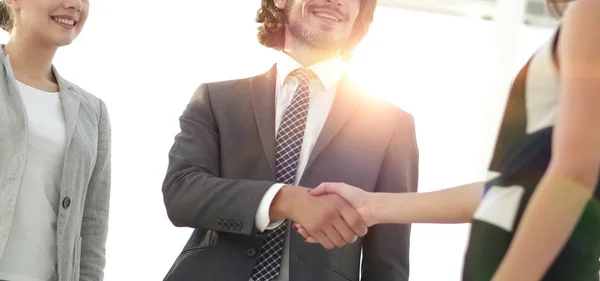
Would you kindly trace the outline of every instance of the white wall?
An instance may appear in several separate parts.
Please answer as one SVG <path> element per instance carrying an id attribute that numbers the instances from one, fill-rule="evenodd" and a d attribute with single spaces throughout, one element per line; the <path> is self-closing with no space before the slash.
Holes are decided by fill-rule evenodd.
<path id="1" fill-rule="evenodd" d="M 55 61 L 61 74 L 105 100 L 109 108 L 113 129 L 113 181 L 106 280 L 161 280 L 188 238 L 190 230 L 174 228 L 168 220 L 162 203 L 161 186 L 167 164 L 167 153 L 178 130 L 178 118 L 196 87 L 203 82 L 250 76 L 267 70 L 273 62 L 273 52 L 263 48 L 256 42 L 254 16 L 260 1 L 210 1 L 105 0 L 92 2 L 91 14 L 84 33 L 74 44 L 61 50 Z M 379 8 L 371 32 L 357 51 L 356 60 L 351 66 L 351 73 L 376 95 L 383 96 L 415 115 L 421 158 L 420 191 L 431 191 L 483 178 L 505 97 L 506 87 L 497 87 L 499 63 L 494 23 L 477 20 L 386 8 Z M 413 229 L 411 259 L 411 281 L 459 280 L 468 225 L 415 225 Z M 551 30 L 522 27 L 518 52 L 511 55 L 521 62 L 551 34 Z"/>
<path id="2" fill-rule="evenodd" d="M 552 30 L 524 27 L 519 30 L 517 42 L 497 42 L 500 29 L 493 22 L 388 8 L 382 8 L 377 11 L 376 20 L 368 37 L 357 51 L 358 79 L 362 79 L 375 93 L 383 95 L 400 107 L 406 109 L 415 116 L 420 158 L 420 178 L 419 191 L 426 192 L 484 179 L 486 170 L 494 143 L 509 85 L 500 85 L 498 81 L 506 80 L 505 67 L 515 73 L 534 50 L 552 34 Z M 462 260 L 469 229 L 468 225 L 445 225 L 417 224 L 413 227 L 411 243 L 411 280 L 418 281 L 443 280 L 460 280 Z M 516 52 L 510 54 L 498 47 L 499 43 L 506 45 L 516 44 Z M 511 60 L 517 63 L 506 66 Z"/>

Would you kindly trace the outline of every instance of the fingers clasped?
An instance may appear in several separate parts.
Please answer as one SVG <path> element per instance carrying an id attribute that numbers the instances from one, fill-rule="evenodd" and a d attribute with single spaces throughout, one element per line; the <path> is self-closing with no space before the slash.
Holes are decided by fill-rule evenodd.
<path id="1" fill-rule="evenodd" d="M 312 208 L 320 209 L 320 219 L 303 223 L 297 222 L 294 226 L 298 233 L 304 237 L 307 242 L 312 243 L 318 243 L 329 250 L 335 247 L 342 247 L 347 244 L 356 242 L 358 238 L 366 235 L 368 228 L 361 216 L 347 201 L 335 194 L 330 194 L 324 193 L 315 198 L 321 199 L 321 206 L 313 205 Z"/>

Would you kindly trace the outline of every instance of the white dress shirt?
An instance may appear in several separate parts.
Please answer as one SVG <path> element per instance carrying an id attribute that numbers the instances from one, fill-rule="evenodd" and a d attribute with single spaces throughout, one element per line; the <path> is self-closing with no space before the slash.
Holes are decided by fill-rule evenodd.
<path id="1" fill-rule="evenodd" d="M 66 137 L 65 120 L 61 103 L 59 93 L 47 93 L 18 82 L 18 87 L 27 112 L 28 126 L 28 152 L 22 181 L 16 201 L 14 213 L 5 215 L 13 215 L 13 223 L 4 252 L 0 257 L 0 280 L 27 281 L 53 281 L 58 279 L 56 275 L 57 258 L 56 229 L 59 201 L 59 188 L 66 145 Z"/>
<path id="2" fill-rule="evenodd" d="M 299 158 L 298 169 L 296 175 L 295 184 L 298 185 L 313 149 L 327 118 L 336 94 L 338 83 L 344 72 L 344 64 L 341 58 L 336 58 L 317 63 L 308 67 L 318 78 L 311 79 L 309 87 L 310 91 L 310 99 L 305 131 Z M 277 62 L 275 131 L 277 132 L 284 114 L 294 95 L 299 83 L 297 77 L 289 75 L 295 70 L 303 66 L 285 53 L 281 52 Z M 269 216 L 269 211 L 273 198 L 285 184 L 274 184 L 264 195 L 259 205 L 255 220 L 256 227 L 261 232 L 267 229 L 273 229 L 280 225 L 283 221 L 272 222 Z M 274 281 L 289 281 L 289 227 L 288 225 L 283 253 L 282 263 L 279 276 Z"/>

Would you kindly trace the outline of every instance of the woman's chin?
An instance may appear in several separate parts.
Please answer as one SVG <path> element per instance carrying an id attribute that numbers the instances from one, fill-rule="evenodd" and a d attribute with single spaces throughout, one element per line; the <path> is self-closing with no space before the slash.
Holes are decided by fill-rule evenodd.
<path id="1" fill-rule="evenodd" d="M 75 37 L 71 35 L 62 35 L 60 36 L 53 36 L 49 38 L 45 41 L 49 43 L 49 45 L 50 45 L 58 47 L 66 46 L 71 44 L 75 39 Z"/>
<path id="2" fill-rule="evenodd" d="M 55 45 L 58 47 L 67 46 L 71 44 L 74 40 L 74 38 L 68 38 L 70 39 L 66 39 L 56 40 Z"/>

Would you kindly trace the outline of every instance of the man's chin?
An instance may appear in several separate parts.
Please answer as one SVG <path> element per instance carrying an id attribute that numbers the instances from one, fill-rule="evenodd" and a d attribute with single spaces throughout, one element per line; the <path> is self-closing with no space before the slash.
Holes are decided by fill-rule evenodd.
<path id="1" fill-rule="evenodd" d="M 326 50 L 338 50 L 342 48 L 345 42 L 345 41 L 339 39 L 339 35 L 337 39 L 334 34 L 329 33 L 323 33 L 321 34 L 316 35 L 318 36 L 313 36 L 312 41 L 313 45 L 316 47 Z"/>
<path id="2" fill-rule="evenodd" d="M 326 53 L 330 53 L 339 51 L 342 47 L 342 45 L 338 42 L 332 42 L 329 40 L 322 40 L 324 41 L 316 42 L 313 45 L 314 48 L 319 50 L 322 52 Z"/>

